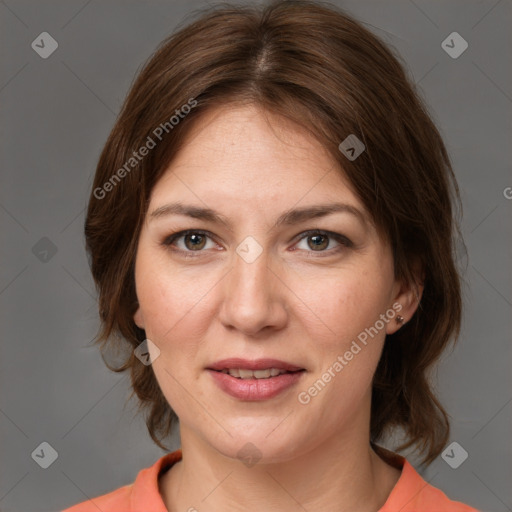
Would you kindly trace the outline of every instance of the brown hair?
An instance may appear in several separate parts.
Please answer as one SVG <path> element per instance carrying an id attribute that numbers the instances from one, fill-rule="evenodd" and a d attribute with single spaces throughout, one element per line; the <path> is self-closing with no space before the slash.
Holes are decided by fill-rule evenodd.
<path id="1" fill-rule="evenodd" d="M 127 350 L 125 362 L 119 366 L 106 365 L 114 371 L 130 370 L 132 386 L 140 408 L 149 410 L 146 421 L 150 436 L 162 449 L 176 416 L 162 394 L 151 367 L 141 364 L 132 351 L 145 339 L 145 333 L 134 324 L 133 315 L 137 307 L 134 278 L 134 263 L 139 235 L 152 189 L 179 149 L 188 131 L 206 110 L 234 102 L 253 103 L 300 124 L 328 150 L 352 184 L 380 231 L 392 245 L 396 278 L 415 284 L 413 263 L 418 260 L 423 267 L 424 289 L 419 307 L 409 322 L 387 339 L 374 377 L 370 430 L 372 443 L 380 439 L 393 427 L 401 427 L 407 437 L 398 450 L 413 446 L 424 455 L 423 461 L 430 464 L 441 452 L 449 436 L 449 418 L 434 394 L 429 381 L 429 372 L 452 338 L 456 340 L 460 331 L 462 305 L 460 279 L 455 263 L 453 238 L 461 233 L 452 207 L 460 204 L 459 192 L 445 145 L 412 81 L 408 78 L 398 55 L 349 15 L 331 4 L 303 0 L 275 1 L 262 7 L 217 4 L 164 41 L 142 69 L 130 90 L 99 159 L 85 224 L 86 243 L 93 276 L 98 289 L 102 327 L 95 342 L 101 342 L 101 349 Z M 352 162 L 338 148 L 340 142 L 353 133 L 367 146 L 364 152 Z M 156 146 L 135 163 L 129 159 L 151 139 Z M 168 122 L 174 114 L 179 123 Z"/>

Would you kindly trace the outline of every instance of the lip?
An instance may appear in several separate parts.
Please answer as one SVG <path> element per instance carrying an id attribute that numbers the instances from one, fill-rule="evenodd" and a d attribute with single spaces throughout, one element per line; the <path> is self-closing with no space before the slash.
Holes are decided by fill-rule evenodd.
<path id="1" fill-rule="evenodd" d="M 248 401 L 259 401 L 271 399 L 293 386 L 301 379 L 305 369 L 280 360 L 272 359 L 267 359 L 249 360 L 238 358 L 231 358 L 218 361 L 206 369 L 212 377 L 215 383 L 222 391 L 231 396 L 238 399 Z M 240 368 L 254 370 L 259 370 L 271 368 L 275 368 L 294 373 L 288 373 L 263 379 L 240 379 L 220 371 L 226 369 Z"/>
<path id="2" fill-rule="evenodd" d="M 261 370 L 269 368 L 274 368 L 289 371 L 295 371 L 302 370 L 302 368 L 280 360 L 275 359 L 265 358 L 254 360 L 250 360 L 239 358 L 231 358 L 218 361 L 206 368 L 212 370 L 220 371 L 224 369 L 230 369 L 239 368 L 253 370 Z"/>
<path id="3" fill-rule="evenodd" d="M 259 401 L 271 399 L 293 386 L 300 380 L 305 370 L 288 373 L 264 379 L 242 379 L 234 377 L 226 373 L 210 369 L 207 369 L 218 387 L 227 394 L 235 398 L 246 401 Z"/>

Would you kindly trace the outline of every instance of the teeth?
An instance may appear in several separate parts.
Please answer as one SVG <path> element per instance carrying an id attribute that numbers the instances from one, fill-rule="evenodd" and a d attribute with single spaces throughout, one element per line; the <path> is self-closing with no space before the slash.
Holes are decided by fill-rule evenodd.
<path id="1" fill-rule="evenodd" d="M 249 379 L 254 377 L 254 374 L 252 370 L 241 369 L 237 369 L 239 370 L 235 370 L 240 374 L 238 376 L 243 379 Z"/>
<path id="2" fill-rule="evenodd" d="M 263 378 L 269 378 L 271 374 L 270 371 L 270 369 L 266 369 L 264 370 L 256 370 L 252 373 L 254 373 L 254 377 L 258 379 Z"/>
<path id="3" fill-rule="evenodd" d="M 226 373 L 236 378 L 247 379 L 264 379 L 277 376 L 281 374 L 287 373 L 288 371 L 274 368 L 268 368 L 270 369 L 259 370 L 237 369 L 226 369 L 222 370 L 222 373 Z"/>

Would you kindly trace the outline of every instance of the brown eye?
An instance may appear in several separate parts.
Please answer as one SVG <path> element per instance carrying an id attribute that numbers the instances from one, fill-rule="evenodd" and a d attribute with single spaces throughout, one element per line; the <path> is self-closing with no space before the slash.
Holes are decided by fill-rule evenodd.
<path id="1" fill-rule="evenodd" d="M 203 249 L 206 243 L 206 236 L 196 233 L 190 234 L 184 235 L 184 242 L 187 249 L 194 250 L 199 250 Z"/>
<path id="2" fill-rule="evenodd" d="M 308 237 L 308 246 L 314 250 L 322 250 L 329 246 L 329 239 L 326 235 L 318 234 L 317 235 L 313 235 Z M 310 244 L 309 241 L 313 241 Z"/>
<path id="3" fill-rule="evenodd" d="M 162 245 L 171 248 L 186 255 L 188 253 L 189 256 L 197 256 L 190 254 L 196 252 L 198 257 L 200 253 L 205 252 L 209 249 L 214 248 L 215 244 L 209 233 L 203 231 L 193 230 L 186 230 L 171 235 L 167 237 L 162 241 Z M 209 242 L 211 245 L 207 246 Z"/>
<path id="4" fill-rule="evenodd" d="M 353 247 L 352 241 L 345 236 L 334 232 L 319 230 L 310 230 L 303 233 L 296 247 L 301 250 L 312 253 L 313 252 L 318 253 L 318 256 L 327 256 L 336 254 L 349 248 Z M 302 243 L 304 247 L 300 247 Z"/>

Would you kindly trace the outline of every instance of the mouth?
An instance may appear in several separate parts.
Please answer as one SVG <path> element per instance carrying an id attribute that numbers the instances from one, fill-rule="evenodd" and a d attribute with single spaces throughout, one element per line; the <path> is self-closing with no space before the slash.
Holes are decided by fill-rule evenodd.
<path id="1" fill-rule="evenodd" d="M 253 378 L 260 379 L 274 377 L 284 373 L 291 373 L 305 370 L 304 368 L 278 359 L 263 358 L 255 360 L 250 360 L 239 358 L 231 358 L 218 361 L 206 368 L 212 370 L 227 373 L 236 378 L 248 379 Z"/>
<path id="2" fill-rule="evenodd" d="M 219 361 L 206 369 L 211 374 L 219 388 L 229 395 L 240 400 L 253 401 L 270 399 L 296 384 L 306 370 L 290 363 L 273 359 L 262 359 L 250 361 L 236 358 Z"/>
<path id="3" fill-rule="evenodd" d="M 228 374 L 233 377 L 239 379 L 267 379 L 281 375 L 291 373 L 295 373 L 304 371 L 303 369 L 294 371 L 290 371 L 282 369 L 276 368 L 270 368 L 259 370 L 253 370 L 242 368 L 227 368 L 220 370 L 214 370 L 224 374 Z"/>

